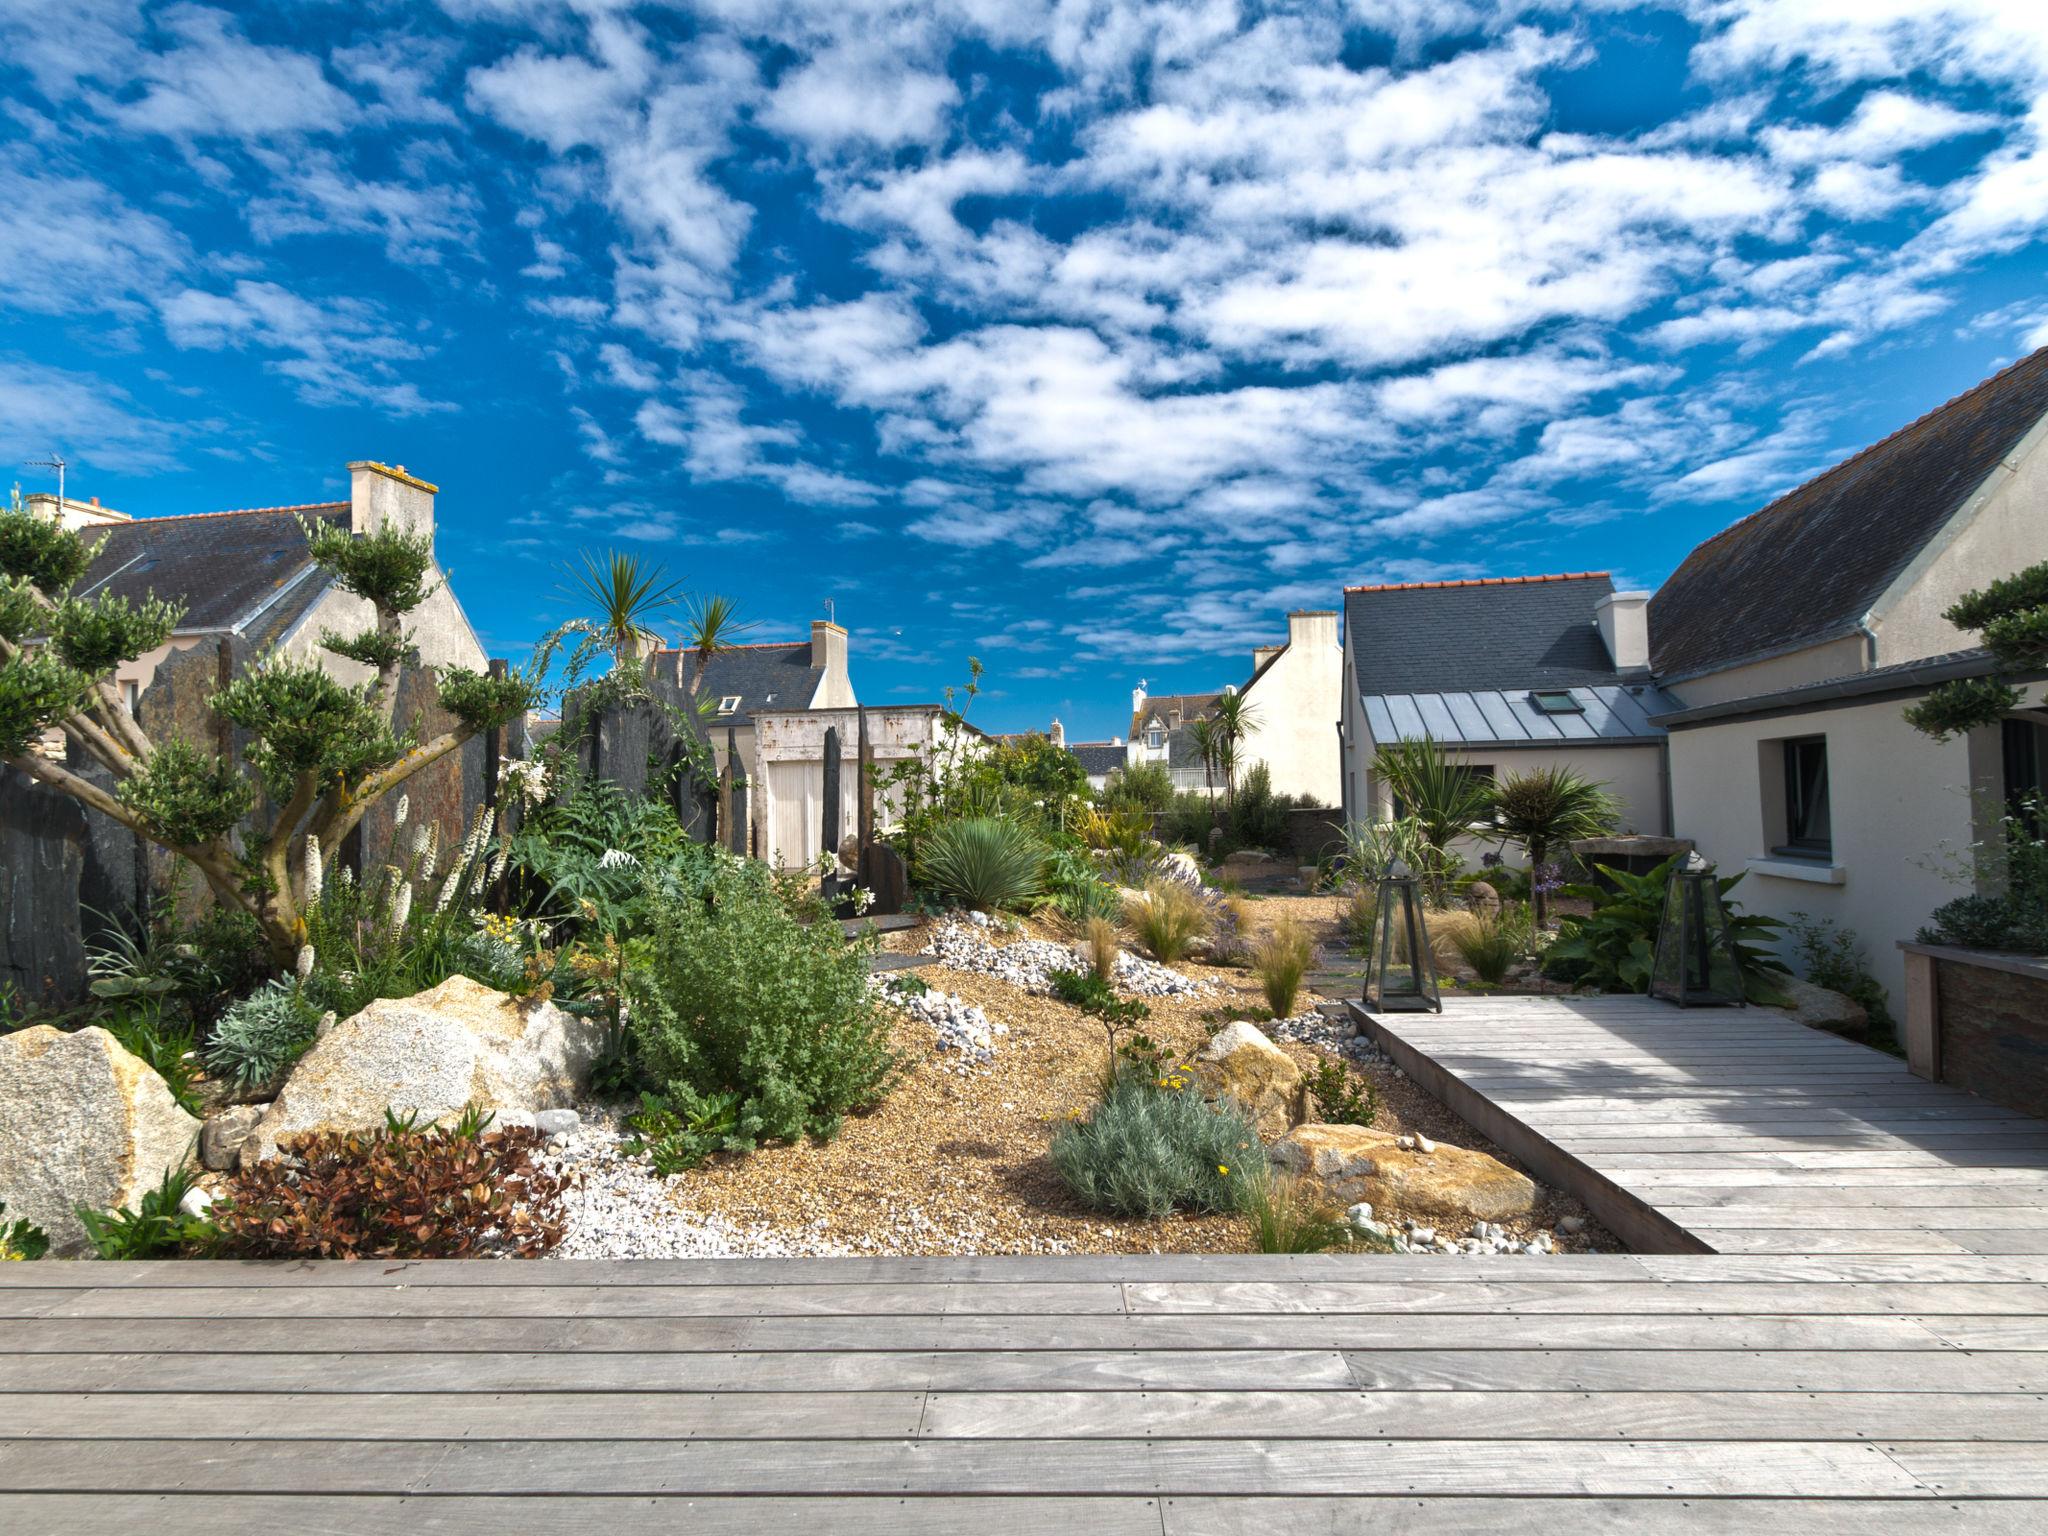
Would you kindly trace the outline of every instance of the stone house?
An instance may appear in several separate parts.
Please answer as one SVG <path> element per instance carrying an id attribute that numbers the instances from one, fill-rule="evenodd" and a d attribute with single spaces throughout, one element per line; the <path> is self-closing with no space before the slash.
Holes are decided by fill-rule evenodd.
<path id="1" fill-rule="evenodd" d="M 1371 770 L 1380 744 L 1429 737 L 1486 779 L 1553 765 L 1570 767 L 1609 787 L 1620 803 L 1622 830 L 1652 835 L 1667 833 L 1672 817 L 1664 761 L 1664 730 L 1652 717 L 1675 706 L 1651 681 L 1643 592 L 1616 592 L 1607 572 L 1581 573 L 1347 587 L 1341 726 L 1342 802 L 1347 821 L 1385 820 L 1397 814 L 1390 791 Z"/>
<path id="2" fill-rule="evenodd" d="M 1859 935 L 1899 1014 L 1905 965 L 1894 943 L 1911 938 L 1935 907 L 1966 892 L 1957 860 L 2012 800 L 2043 788 L 2048 755 L 2048 708 L 2040 674 L 2022 680 L 2025 707 L 2000 723 L 1939 744 L 1905 724 L 1900 711 L 1943 680 L 1991 675 L 1995 661 L 1942 614 L 1961 595 L 2048 558 L 2048 349 L 2041 350 L 1699 544 L 1648 604 L 1650 663 L 1676 705 L 1664 715 L 1677 827 L 1725 872 L 1747 871 L 1739 898 L 1749 910 L 1829 918 Z"/>

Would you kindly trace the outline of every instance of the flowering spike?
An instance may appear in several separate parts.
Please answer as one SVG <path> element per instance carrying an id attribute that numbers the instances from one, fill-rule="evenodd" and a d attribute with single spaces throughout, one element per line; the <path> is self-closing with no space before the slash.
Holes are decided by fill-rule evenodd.
<path id="1" fill-rule="evenodd" d="M 413 898 L 413 884 L 408 881 L 400 887 L 393 911 L 392 926 L 393 933 L 401 933 L 405 927 L 410 914 Z"/>
<path id="2" fill-rule="evenodd" d="M 410 808 L 409 794 L 402 794 L 397 806 L 394 819 L 394 830 L 402 829 L 408 820 Z"/>
<path id="3" fill-rule="evenodd" d="M 316 959 L 316 952 L 313 945 L 307 944 L 301 947 L 297 955 L 295 968 L 298 979 L 302 982 L 308 979 L 313 971 Z"/>

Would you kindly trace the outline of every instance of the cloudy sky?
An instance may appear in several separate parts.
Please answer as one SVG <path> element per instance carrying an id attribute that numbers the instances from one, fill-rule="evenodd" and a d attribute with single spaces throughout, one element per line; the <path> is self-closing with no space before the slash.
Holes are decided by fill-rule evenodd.
<path id="1" fill-rule="evenodd" d="M 706 0 L 672 5 L 504 0 L 216 7 L 117 0 L 0 0 L 0 456 L 69 458 L 72 492 L 145 514 L 345 495 L 345 461 L 383 457 L 441 482 L 441 554 L 493 651 L 514 656 L 568 609 L 557 564 L 578 549 L 631 548 L 740 603 L 764 639 L 797 634 L 834 604 L 868 702 L 934 698 L 978 654 L 990 674 L 977 722 L 1012 729 L 1063 716 L 1075 737 L 1123 730 L 1130 685 L 1186 690 L 1240 680 L 1289 607 L 1336 605 L 1344 583 L 1601 568 L 1651 587 L 1696 540 L 2048 339 L 2048 7 L 2037 0 L 1616 0 L 1572 8 L 1462 0 L 1273 5 L 1133 0 Z"/>

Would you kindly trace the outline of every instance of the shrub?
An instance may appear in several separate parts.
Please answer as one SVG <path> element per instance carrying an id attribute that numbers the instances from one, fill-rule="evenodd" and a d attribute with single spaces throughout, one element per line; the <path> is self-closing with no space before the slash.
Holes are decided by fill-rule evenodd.
<path id="1" fill-rule="evenodd" d="M 1501 835 L 1524 848 L 1533 871 L 1553 857 L 1567 853 L 1570 842 L 1602 835 L 1617 825 L 1620 804 L 1601 782 L 1593 781 L 1569 766 L 1553 765 L 1505 775 L 1494 784 L 1491 805 Z M 1547 889 L 1539 879 L 1532 889 L 1536 925 L 1543 926 L 1547 913 Z"/>
<path id="2" fill-rule="evenodd" d="M 10 1223 L 0 1220 L 0 1262 L 34 1260 L 42 1258 L 48 1251 L 48 1238 L 44 1231 L 24 1218 Z M 4 1201 L 0 1201 L 0 1217 L 4 1218 L 6 1206 Z"/>
<path id="3" fill-rule="evenodd" d="M 1306 1079 L 1307 1092 L 1314 1105 L 1317 1123 L 1370 1126 L 1376 1118 L 1378 1105 L 1376 1092 L 1369 1080 L 1355 1075 L 1338 1062 L 1324 1060 Z"/>
<path id="4" fill-rule="evenodd" d="M 1253 909 L 1249 899 L 1240 893 L 1222 890 L 1207 893 L 1211 921 L 1209 963 L 1221 966 L 1242 966 L 1250 963 L 1252 952 L 1250 936 L 1255 926 Z"/>
<path id="5" fill-rule="evenodd" d="M 1164 964 L 1173 964 L 1185 955 L 1195 939 L 1210 931 L 1211 915 L 1197 892 L 1181 883 L 1155 880 L 1146 887 L 1145 900 L 1131 902 L 1126 918 L 1155 958 Z"/>
<path id="6" fill-rule="evenodd" d="M 1256 940 L 1252 947 L 1253 964 L 1259 977 L 1266 1002 L 1276 1019 L 1290 1017 L 1304 977 L 1315 961 L 1315 947 L 1306 928 L 1291 915 L 1282 918 Z"/>
<path id="7" fill-rule="evenodd" d="M 737 1141 L 739 1100 L 736 1094 L 677 1096 L 674 1101 L 652 1094 L 642 1093 L 640 1109 L 626 1118 L 626 1125 L 633 1134 L 621 1142 L 621 1149 L 630 1155 L 647 1154 L 654 1172 L 665 1177 L 694 1168 L 717 1152 L 742 1149 Z"/>
<path id="8" fill-rule="evenodd" d="M 189 1215 L 180 1207 L 196 1183 L 196 1171 L 182 1164 L 167 1170 L 157 1188 L 144 1193 L 135 1210 L 123 1208 L 102 1214 L 80 1204 L 75 1210 L 97 1258 L 104 1260 L 140 1260 L 175 1256 L 189 1245 L 204 1248 L 215 1235 L 214 1225 L 208 1220 Z"/>
<path id="9" fill-rule="evenodd" d="M 1262 1162 L 1265 1152 L 1251 1123 L 1233 1108 L 1209 1106 L 1195 1087 L 1165 1088 L 1132 1072 L 1121 1072 L 1086 1120 L 1063 1126 L 1053 1139 L 1050 1159 L 1072 1193 L 1088 1208 L 1118 1215 L 1156 1219 L 1182 1208 L 1218 1213 L 1238 1209 L 1245 1198 L 1249 1167 Z"/>
<path id="10" fill-rule="evenodd" d="M 1174 793 L 1170 771 L 1164 763 L 1148 763 L 1112 770 L 1098 796 L 1099 803 L 1106 807 L 1136 807 L 1153 812 L 1166 810 L 1174 801 Z"/>
<path id="11" fill-rule="evenodd" d="M 1252 1175 L 1246 1179 L 1245 1209 L 1250 1220 L 1255 1250 L 1267 1254 L 1315 1253 L 1350 1244 L 1354 1234 L 1346 1217 L 1323 1196 L 1318 1186 L 1304 1180 L 1276 1175 L 1269 1171 Z"/>
<path id="12" fill-rule="evenodd" d="M 1462 948 L 1479 931 L 1480 919 L 1473 911 L 1461 908 L 1428 909 L 1424 915 L 1428 946 L 1435 965 L 1441 971 L 1462 955 Z"/>
<path id="13" fill-rule="evenodd" d="M 235 1175 L 209 1213 L 218 1232 L 216 1251 L 226 1258 L 456 1258 L 498 1251 L 531 1258 L 555 1246 L 563 1236 L 560 1178 L 537 1167 L 533 1159 L 543 1139 L 529 1127 L 484 1134 L 478 1115 L 469 1114 L 453 1128 L 416 1129 L 400 1121 L 370 1132 L 328 1132 L 286 1139 L 277 1158 Z"/>
<path id="14" fill-rule="evenodd" d="M 1647 992 L 1668 885 L 1678 861 L 1675 857 L 1640 875 L 1600 865 L 1599 872 L 1613 889 L 1587 884 L 1566 885 L 1565 894 L 1592 904 L 1593 910 L 1584 917 L 1568 916 L 1560 921 L 1557 938 L 1544 952 L 1542 970 L 1546 977 L 1615 992 Z M 1784 925 L 1768 916 L 1738 912 L 1733 902 L 1726 902 L 1736 955 L 1748 1001 L 1762 1003 L 1783 1001 L 1771 980 L 1788 969 L 1766 946 Z M 1741 875 L 1718 880 L 1724 900 Z"/>
<path id="15" fill-rule="evenodd" d="M 1495 985 L 1504 980 L 1509 971 L 1528 951 L 1532 942 L 1532 932 L 1524 909 L 1503 902 L 1498 908 L 1472 912 L 1470 925 L 1461 925 L 1451 934 L 1451 941 L 1459 955 L 1481 981 Z"/>
<path id="16" fill-rule="evenodd" d="M 724 865 L 700 897 L 662 900 L 653 911 L 650 934 L 635 943 L 624 985 L 630 1004 L 630 1025 L 651 1078 L 669 1095 L 737 1093 L 740 1101 L 734 1140 L 743 1146 L 762 1136 L 783 1139 L 835 1133 L 843 1114 L 878 1101 L 897 1068 L 888 1044 L 892 1014 L 868 983 L 868 962 L 878 942 L 872 935 L 848 941 L 833 922 L 801 925 L 785 910 L 761 866 L 735 863 Z"/>
<path id="17" fill-rule="evenodd" d="M 1931 914 L 1930 924 L 1917 935 L 1919 941 L 1962 948 L 2005 949 L 2014 946 L 2018 915 L 2009 899 L 2002 895 L 1968 894 L 1945 903 Z"/>
<path id="18" fill-rule="evenodd" d="M 927 884 L 977 910 L 993 912 L 1019 909 L 1028 905 L 1043 892 L 1047 849 L 1034 834 L 1015 822 L 1001 817 L 973 817 L 944 823 L 929 836 L 921 855 L 921 873 Z"/>
<path id="19" fill-rule="evenodd" d="M 320 1013 L 297 982 L 278 979 L 228 1009 L 218 1024 L 205 1055 L 210 1072 L 244 1090 L 256 1090 L 277 1082 L 314 1041 Z"/>
<path id="20" fill-rule="evenodd" d="M 1055 970 L 1048 973 L 1053 993 L 1063 1001 L 1097 1017 L 1116 1028 L 1126 1027 L 1149 1017 L 1149 1007 L 1139 1000 L 1118 998 L 1111 985 L 1092 970 Z"/>
<path id="21" fill-rule="evenodd" d="M 1800 964 L 1809 982 L 1848 997 L 1864 1009 L 1872 1025 L 1885 1032 L 1893 1029 L 1886 991 L 1869 970 L 1867 955 L 1853 930 L 1838 927 L 1832 920 L 1811 918 L 1806 913 L 1794 913 L 1789 924 Z"/>

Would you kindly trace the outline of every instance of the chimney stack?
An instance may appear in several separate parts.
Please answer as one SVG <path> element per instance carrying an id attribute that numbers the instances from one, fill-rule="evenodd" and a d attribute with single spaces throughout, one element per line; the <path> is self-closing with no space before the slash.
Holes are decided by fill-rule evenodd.
<path id="1" fill-rule="evenodd" d="M 1642 591 L 1613 592 L 1596 605 L 1596 624 L 1614 666 L 1621 671 L 1647 669 L 1650 663 L 1647 611 L 1649 593 Z"/>
<path id="2" fill-rule="evenodd" d="M 435 499 L 438 487 L 406 472 L 404 466 L 391 467 L 375 461 L 353 461 L 347 466 L 350 474 L 350 530 L 356 534 L 370 534 L 390 525 L 411 533 L 425 533 L 431 541 L 435 527 Z"/>
<path id="3" fill-rule="evenodd" d="M 1135 716 L 1144 710 L 1147 699 L 1147 692 L 1142 683 L 1132 689 L 1132 711 Z"/>
<path id="4" fill-rule="evenodd" d="M 1254 672 L 1261 670 L 1273 658 L 1279 654 L 1286 647 L 1278 645 L 1254 647 L 1252 655 Z"/>
<path id="5" fill-rule="evenodd" d="M 1056 747 L 1065 747 L 1065 736 L 1063 724 L 1058 717 L 1054 717 L 1051 721 L 1048 735 L 1050 743 Z"/>
<path id="6" fill-rule="evenodd" d="M 811 627 L 810 658 L 812 666 L 825 672 L 812 707 L 853 707 L 855 700 L 848 671 L 848 631 L 834 622 L 826 620 L 813 620 Z"/>
<path id="7" fill-rule="evenodd" d="M 1296 610 L 1288 614 L 1289 646 L 1301 648 L 1328 647 L 1333 648 L 1338 645 L 1338 614 L 1333 610 Z"/>

